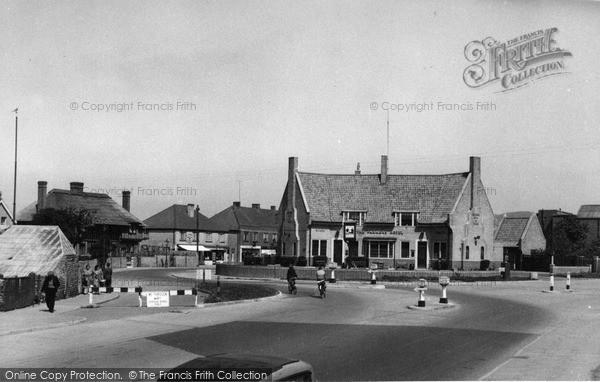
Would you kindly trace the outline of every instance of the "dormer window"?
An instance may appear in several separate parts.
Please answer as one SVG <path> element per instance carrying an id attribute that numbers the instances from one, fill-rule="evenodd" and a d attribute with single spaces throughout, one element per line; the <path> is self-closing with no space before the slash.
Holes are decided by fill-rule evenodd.
<path id="1" fill-rule="evenodd" d="M 393 211 L 394 218 L 394 222 L 395 226 L 412 227 L 416 226 L 418 221 L 419 213 L 414 211 Z"/>
<path id="2" fill-rule="evenodd" d="M 343 223 L 351 222 L 355 222 L 357 226 L 361 226 L 364 224 L 366 217 L 366 211 L 343 211 L 342 213 L 343 219 Z"/>

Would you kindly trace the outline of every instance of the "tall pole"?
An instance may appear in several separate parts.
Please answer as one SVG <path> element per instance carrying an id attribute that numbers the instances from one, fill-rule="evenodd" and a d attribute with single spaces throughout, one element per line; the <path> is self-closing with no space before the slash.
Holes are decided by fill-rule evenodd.
<path id="1" fill-rule="evenodd" d="M 16 224 L 16 201 L 17 179 L 17 148 L 18 126 L 18 108 L 12 111 L 15 113 L 15 156 L 14 177 L 14 181 L 13 204 L 13 224 Z"/>
<path id="2" fill-rule="evenodd" d="M 389 109 L 388 107 L 387 114 L 387 155 L 389 158 Z"/>
<path id="3" fill-rule="evenodd" d="M 198 265 L 200 265 L 199 243 L 199 205 L 197 205 L 195 210 L 196 214 L 196 252 L 198 260 Z"/>

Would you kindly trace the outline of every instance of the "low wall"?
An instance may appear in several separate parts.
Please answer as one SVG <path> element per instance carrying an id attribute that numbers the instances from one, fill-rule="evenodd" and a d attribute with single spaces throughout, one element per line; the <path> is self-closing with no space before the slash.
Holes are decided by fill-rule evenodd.
<path id="1" fill-rule="evenodd" d="M 589 273 L 593 270 L 591 265 L 587 266 L 552 266 L 551 264 L 550 269 L 551 273 L 555 275 L 566 275 L 567 273 L 574 274 Z"/>
<path id="2" fill-rule="evenodd" d="M 216 264 L 216 275 L 236 277 L 255 278 L 286 279 L 287 271 L 288 267 L 274 266 L 250 266 L 223 264 Z M 498 271 L 443 271 L 421 270 L 412 271 L 400 270 L 378 270 L 375 275 L 379 281 L 383 276 L 397 277 L 420 278 L 444 276 L 479 277 L 486 277 L 498 275 Z M 370 281 L 373 275 L 366 269 L 345 269 L 337 268 L 335 271 L 335 279 L 341 281 Z M 312 267 L 295 267 L 298 278 L 309 280 L 316 279 L 316 268 Z M 331 270 L 325 267 L 327 279 L 331 277 Z"/>
<path id="3" fill-rule="evenodd" d="M 37 291 L 38 289 L 36 284 L 39 284 L 39 277 L 32 273 L 28 277 L 0 278 L 0 311 L 5 311 L 22 308 L 33 305 L 36 297 L 38 295 Z"/>

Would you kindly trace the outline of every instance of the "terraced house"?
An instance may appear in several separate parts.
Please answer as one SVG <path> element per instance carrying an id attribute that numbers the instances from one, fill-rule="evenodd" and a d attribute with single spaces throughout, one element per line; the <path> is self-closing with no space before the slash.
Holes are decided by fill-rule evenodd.
<path id="1" fill-rule="evenodd" d="M 471 157 L 469 171 L 442 175 L 388 175 L 388 156 L 382 156 L 380 174 L 362 174 L 358 168 L 354 174 L 325 174 L 298 171 L 298 157 L 289 158 L 287 184 L 280 205 L 278 253 L 284 256 L 306 256 L 310 266 L 314 256 L 324 256 L 339 264 L 360 259 L 368 265 L 374 262 L 383 267 L 415 269 L 479 269 L 481 260 L 488 259 L 493 266 L 498 266 L 502 259 L 493 254 L 494 215 L 481 179 L 481 161 L 479 157 Z"/>

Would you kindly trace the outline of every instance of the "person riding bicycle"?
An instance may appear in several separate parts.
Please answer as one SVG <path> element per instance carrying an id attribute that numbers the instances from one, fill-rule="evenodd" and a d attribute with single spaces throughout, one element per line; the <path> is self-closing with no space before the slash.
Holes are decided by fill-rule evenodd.
<path id="1" fill-rule="evenodd" d="M 293 265 L 294 264 L 290 264 L 287 273 L 287 277 L 288 285 L 290 285 L 291 287 L 292 284 L 297 278 L 298 277 Z"/>
<path id="2" fill-rule="evenodd" d="M 316 273 L 317 283 L 319 289 L 326 286 L 325 279 L 325 272 L 322 267 L 319 267 Z"/>

